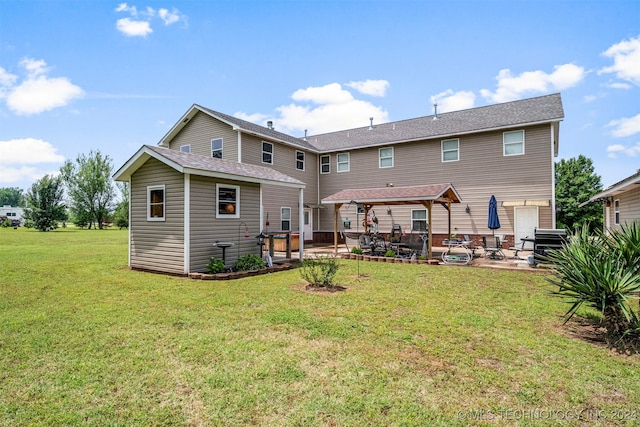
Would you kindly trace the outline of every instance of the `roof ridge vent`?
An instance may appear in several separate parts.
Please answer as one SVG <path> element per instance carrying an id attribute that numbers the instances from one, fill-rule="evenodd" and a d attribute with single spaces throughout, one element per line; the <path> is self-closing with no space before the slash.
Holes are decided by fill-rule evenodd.
<path id="1" fill-rule="evenodd" d="M 371 117 L 369 118 L 370 122 L 370 125 L 369 130 L 372 130 L 373 128 L 373 119 L 375 118 Z"/>

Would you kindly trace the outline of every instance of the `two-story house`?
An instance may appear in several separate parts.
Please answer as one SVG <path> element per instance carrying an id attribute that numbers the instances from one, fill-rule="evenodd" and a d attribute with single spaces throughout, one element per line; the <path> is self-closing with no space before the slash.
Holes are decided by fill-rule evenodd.
<path id="1" fill-rule="evenodd" d="M 130 266 L 180 274 L 204 270 L 208 256 L 220 256 L 213 243 L 224 240 L 236 243 L 228 252 L 227 265 L 245 252 L 255 252 L 255 241 L 240 237 L 262 231 L 299 231 L 302 257 L 303 241 L 332 242 L 336 224 L 342 225 L 347 217 L 356 225 L 364 218 L 357 204 L 343 204 L 337 213 L 340 218 L 336 221 L 334 210 L 324 203 L 340 190 L 419 186 L 447 183 L 454 189 L 462 203 L 451 205 L 450 210 L 434 210 L 430 225 L 425 206 L 398 204 L 376 212 L 379 232 L 389 232 L 394 224 L 400 224 L 405 231 L 430 229 L 435 244 L 453 232 L 477 237 L 491 233 L 487 226 L 487 206 L 492 194 L 498 199 L 501 228 L 495 232 L 504 236 L 505 244 L 511 244 L 532 233 L 535 227 L 555 228 L 554 179 L 554 158 L 558 152 L 559 123 L 564 117 L 560 93 L 547 96 L 381 124 L 370 122 L 368 126 L 318 135 L 296 137 L 276 131 L 271 123 L 261 126 L 197 105 L 192 106 L 159 142 L 160 148 L 144 146 L 113 177 L 131 184 Z"/>

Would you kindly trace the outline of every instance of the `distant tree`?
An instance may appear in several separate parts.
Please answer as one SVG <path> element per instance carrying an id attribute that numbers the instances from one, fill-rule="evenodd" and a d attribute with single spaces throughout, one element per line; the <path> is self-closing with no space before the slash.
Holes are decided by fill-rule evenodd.
<path id="1" fill-rule="evenodd" d="M 124 228 L 128 228 L 129 224 L 129 191 L 128 184 L 126 183 L 117 182 L 117 187 L 121 190 L 122 200 L 116 207 L 114 215 L 114 219 L 115 225 L 119 227 L 120 229 Z"/>
<path id="2" fill-rule="evenodd" d="M 28 207 L 25 210 L 25 217 L 37 230 L 44 231 L 55 230 L 58 226 L 58 222 L 66 220 L 66 208 L 63 202 L 64 193 L 61 176 L 56 177 L 45 175 L 43 178 L 35 182 L 27 193 L 26 198 Z"/>
<path id="3" fill-rule="evenodd" d="M 579 154 L 578 159 L 572 158 L 567 160 L 563 159 L 555 163 L 555 178 L 556 206 L 558 210 L 556 219 L 558 228 L 573 229 L 587 224 L 592 231 L 602 227 L 603 219 L 602 206 L 598 203 L 591 203 L 582 207 L 578 205 L 587 201 L 593 196 L 602 190 L 601 177 L 596 174 L 591 159 Z"/>
<path id="4" fill-rule="evenodd" d="M 61 167 L 61 175 L 66 186 L 71 208 L 72 216 L 84 223 L 88 223 L 89 229 L 94 225 L 101 229 L 107 219 L 112 207 L 113 200 L 115 193 L 111 178 L 113 166 L 110 157 L 102 154 L 98 151 L 91 151 L 89 155 L 80 154 L 76 159 L 75 163 L 69 160 Z"/>
<path id="5" fill-rule="evenodd" d="M 23 190 L 19 188 L 10 188 L 6 187 L 4 188 L 0 188 L 0 206 L 9 205 L 13 207 L 25 207 L 25 198 L 23 194 Z"/>

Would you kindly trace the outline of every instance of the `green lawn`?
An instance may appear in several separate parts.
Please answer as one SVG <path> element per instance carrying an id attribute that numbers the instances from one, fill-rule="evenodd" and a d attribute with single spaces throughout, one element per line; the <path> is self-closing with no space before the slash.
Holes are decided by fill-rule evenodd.
<path id="1" fill-rule="evenodd" d="M 359 263 L 365 278 L 356 278 L 356 261 L 342 261 L 337 281 L 349 290 L 331 294 L 306 293 L 297 270 L 225 282 L 192 280 L 127 270 L 127 231 L 63 229 L 46 233 L 23 229 L 0 229 L 0 425 L 339 425 L 596 425 L 639 424 L 640 415 L 640 356 L 621 356 L 599 345 L 571 336 L 572 325 L 561 326 L 567 305 L 548 295 L 549 285 L 542 274 L 463 267 L 375 263 Z"/>

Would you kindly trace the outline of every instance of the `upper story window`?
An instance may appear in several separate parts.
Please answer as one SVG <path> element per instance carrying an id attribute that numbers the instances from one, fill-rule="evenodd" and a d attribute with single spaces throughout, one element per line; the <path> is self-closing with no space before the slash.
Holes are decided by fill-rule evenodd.
<path id="1" fill-rule="evenodd" d="M 191 146 L 189 145 L 184 145 L 180 146 L 180 152 L 190 153 L 191 151 Z"/>
<path id="2" fill-rule="evenodd" d="M 299 170 L 304 171 L 305 169 L 305 153 L 301 151 L 296 151 L 296 169 Z"/>
<path id="3" fill-rule="evenodd" d="M 239 210 L 240 190 L 239 186 L 224 184 L 216 184 L 216 218 L 239 218 L 240 216 Z"/>
<path id="4" fill-rule="evenodd" d="M 504 156 L 521 155 L 525 153 L 524 140 L 524 130 L 505 132 L 503 135 L 503 152 Z"/>
<path id="5" fill-rule="evenodd" d="M 394 147 L 389 147 L 385 148 L 379 148 L 379 168 L 388 168 L 394 166 Z"/>
<path id="6" fill-rule="evenodd" d="M 324 155 L 320 157 L 320 173 L 323 174 L 329 174 L 331 170 L 330 163 L 330 156 L 328 155 Z"/>
<path id="7" fill-rule="evenodd" d="M 153 186 L 147 186 L 147 221 L 165 221 L 165 185 L 157 185 Z"/>
<path id="8" fill-rule="evenodd" d="M 222 159 L 223 157 L 223 141 L 222 137 L 217 139 L 212 139 L 211 142 L 211 156 L 214 158 L 218 158 Z"/>
<path id="9" fill-rule="evenodd" d="M 289 207 L 281 207 L 281 230 L 284 231 L 291 231 L 291 208 Z"/>
<path id="10" fill-rule="evenodd" d="M 350 168 L 350 154 L 348 153 L 340 153 L 336 155 L 337 159 L 337 172 L 349 172 Z"/>
<path id="11" fill-rule="evenodd" d="M 441 144 L 442 156 L 442 162 L 457 161 L 459 160 L 459 139 L 451 139 L 447 140 L 443 140 Z"/>
<path id="12" fill-rule="evenodd" d="M 616 225 L 620 225 L 620 200 L 615 200 L 614 203 L 614 224 Z"/>
<path id="13" fill-rule="evenodd" d="M 427 231 L 427 209 L 416 209 L 411 211 L 411 217 L 412 231 Z"/>
<path id="14" fill-rule="evenodd" d="M 271 164 L 273 164 L 273 144 L 268 142 L 262 141 L 262 163 Z"/>

